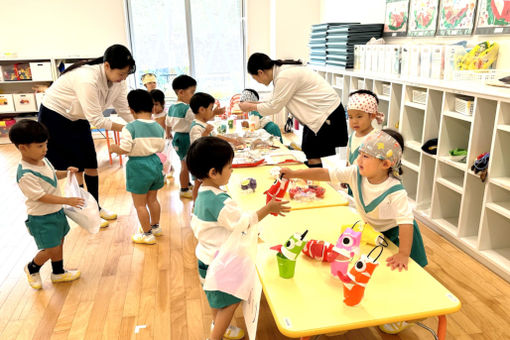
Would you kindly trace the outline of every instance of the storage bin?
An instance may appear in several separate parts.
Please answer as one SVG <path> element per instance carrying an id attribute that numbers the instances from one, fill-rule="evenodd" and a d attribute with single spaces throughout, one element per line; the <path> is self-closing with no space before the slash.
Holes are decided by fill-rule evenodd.
<path id="1" fill-rule="evenodd" d="M 455 111 L 462 114 L 466 115 L 471 116 L 473 115 L 474 105 L 474 98 L 466 96 L 457 96 L 455 99 Z"/>
<path id="2" fill-rule="evenodd" d="M 22 93 L 20 94 L 13 94 L 15 110 L 17 112 L 37 112 L 37 110 L 34 93 Z"/>
<path id="3" fill-rule="evenodd" d="M 32 80 L 37 81 L 52 81 L 53 79 L 51 68 L 51 63 L 49 62 L 31 62 L 30 64 L 30 68 L 32 75 Z"/>
<path id="4" fill-rule="evenodd" d="M 390 96 L 391 94 L 391 84 L 387 84 L 383 83 L 382 86 L 382 95 L 386 96 Z"/>
<path id="5" fill-rule="evenodd" d="M 427 97 L 427 93 L 426 91 L 418 90 L 412 90 L 412 102 L 413 102 L 425 105 L 426 103 Z"/>
<path id="6" fill-rule="evenodd" d="M 0 94 L 0 113 L 13 113 L 15 110 L 14 104 L 14 100 L 12 94 Z"/>
<path id="7" fill-rule="evenodd" d="M 16 63 L 18 64 L 2 65 L 1 69 L 4 81 L 12 81 L 27 80 L 31 80 L 32 78 L 30 67 L 28 63 Z"/>
<path id="8" fill-rule="evenodd" d="M 8 137 L 9 129 L 10 131 L 11 126 L 15 124 L 17 122 L 13 119 L 0 119 L 0 137 Z"/>

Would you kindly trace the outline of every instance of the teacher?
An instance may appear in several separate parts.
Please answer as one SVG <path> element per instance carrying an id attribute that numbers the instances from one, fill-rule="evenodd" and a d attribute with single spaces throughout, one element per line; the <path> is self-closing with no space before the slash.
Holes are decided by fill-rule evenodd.
<path id="1" fill-rule="evenodd" d="M 99 185 L 97 156 L 91 132 L 91 125 L 99 129 L 121 131 L 123 126 L 103 116 L 103 111 L 107 108 L 113 106 L 121 118 L 128 122 L 133 120 L 127 101 L 127 87 L 125 81 L 128 75 L 135 72 L 135 62 L 130 52 L 124 45 L 111 45 L 105 52 L 103 56 L 89 61 L 80 61 L 67 68 L 57 80 L 47 90 L 42 102 L 39 113 L 39 121 L 47 127 L 49 134 L 47 157 L 57 170 L 64 170 L 71 166 L 79 168 L 77 176 L 79 184 L 83 187 L 83 177 L 88 191 L 96 200 L 100 207 L 101 227 L 108 227 L 108 220 L 117 219 L 117 214 L 108 211 L 100 206 L 98 190 Z"/>
<path id="2" fill-rule="evenodd" d="M 255 53 L 250 56 L 247 65 L 248 73 L 258 82 L 267 86 L 273 81 L 274 88 L 272 98 L 264 103 L 242 102 L 238 105 L 243 112 L 257 111 L 264 116 L 279 113 L 284 107 L 304 126 L 301 147 L 308 160 L 307 165 L 311 167 L 322 167 L 321 157 L 334 155 L 336 147 L 346 145 L 348 139 L 345 112 L 339 96 L 331 86 L 318 74 L 302 64 L 301 61 L 287 60 L 272 60 L 264 53 Z"/>

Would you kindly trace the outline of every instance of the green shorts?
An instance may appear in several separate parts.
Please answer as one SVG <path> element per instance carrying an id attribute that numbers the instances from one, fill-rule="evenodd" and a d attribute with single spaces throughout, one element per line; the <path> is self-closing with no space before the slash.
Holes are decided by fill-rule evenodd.
<path id="1" fill-rule="evenodd" d="M 25 223 L 30 233 L 34 238 L 38 249 L 46 249 L 56 247 L 61 244 L 63 239 L 70 229 L 68 222 L 63 210 L 62 209 L 54 213 L 38 216 L 32 215 L 28 215 L 28 218 Z"/>
<path id="2" fill-rule="evenodd" d="M 279 137 L 281 143 L 283 143 L 282 135 L 280 129 L 277 124 L 276 124 L 273 122 L 269 122 L 264 126 L 264 130 L 265 130 L 269 133 L 274 136 Z"/>
<path id="3" fill-rule="evenodd" d="M 428 263 L 423 241 L 422 238 L 421 233 L 415 220 L 413 223 L 413 241 L 410 256 L 412 259 L 422 267 L 425 267 Z M 384 232 L 383 233 L 386 237 L 396 245 L 399 246 L 399 227 L 397 226 Z"/>
<path id="4" fill-rule="evenodd" d="M 172 144 L 178 155 L 181 161 L 185 159 L 188 150 L 190 146 L 190 138 L 189 133 L 185 133 L 175 132 L 172 140 Z"/>
<path id="5" fill-rule="evenodd" d="M 145 194 L 149 191 L 158 190 L 164 186 L 164 176 L 162 172 L 163 166 L 159 157 L 155 154 L 143 157 L 130 157 L 126 165 L 126 191 L 136 194 Z"/>
<path id="6" fill-rule="evenodd" d="M 218 309 L 225 308 L 231 305 L 241 302 L 242 300 L 230 294 L 224 292 L 218 291 L 208 291 L 204 290 L 208 301 L 211 308 Z M 203 263 L 202 261 L 198 260 L 198 268 L 199 274 L 202 279 L 205 279 L 207 271 L 209 266 Z"/>

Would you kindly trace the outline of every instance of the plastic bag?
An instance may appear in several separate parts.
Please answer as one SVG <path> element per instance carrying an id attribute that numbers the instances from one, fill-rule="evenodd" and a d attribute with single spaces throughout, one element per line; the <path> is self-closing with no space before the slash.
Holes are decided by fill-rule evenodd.
<path id="1" fill-rule="evenodd" d="M 166 140 L 164 149 L 161 153 L 157 153 L 157 154 L 161 161 L 163 165 L 163 174 L 166 175 L 171 169 L 171 165 L 170 161 L 171 157 L 171 142 L 170 140 Z"/>
<path id="2" fill-rule="evenodd" d="M 93 234 L 98 233 L 100 226 L 100 218 L 98 205 L 95 199 L 90 193 L 79 187 L 78 183 L 74 174 L 69 172 L 67 176 L 68 180 L 64 190 L 64 197 L 80 197 L 85 200 L 83 208 L 76 208 L 68 205 L 64 205 L 64 214 L 84 229 Z"/>
<path id="3" fill-rule="evenodd" d="M 212 291 L 218 290 L 232 295 L 242 300 L 248 300 L 256 275 L 255 260 L 257 249 L 257 227 L 251 226 L 247 231 L 233 231 L 227 241 L 222 245 L 217 254 L 209 266 L 204 283 L 203 290 Z"/>

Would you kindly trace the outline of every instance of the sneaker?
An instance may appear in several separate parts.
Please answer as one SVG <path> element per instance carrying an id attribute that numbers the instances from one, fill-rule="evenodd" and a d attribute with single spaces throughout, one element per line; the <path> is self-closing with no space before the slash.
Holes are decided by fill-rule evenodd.
<path id="1" fill-rule="evenodd" d="M 101 208 L 100 211 L 100 217 L 106 220 L 115 220 L 117 218 L 117 214 L 115 213 L 113 213 L 103 208 Z"/>
<path id="2" fill-rule="evenodd" d="M 81 272 L 78 270 L 66 270 L 64 273 L 60 274 L 51 274 L 51 280 L 53 283 L 66 282 L 73 281 L 77 279 L 81 276 Z"/>
<path id="3" fill-rule="evenodd" d="M 193 190 L 194 186 L 193 184 L 189 183 L 188 186 L 188 188 L 191 192 Z"/>
<path id="4" fill-rule="evenodd" d="M 157 227 L 153 227 L 151 228 L 151 232 L 154 236 L 158 237 L 162 235 L 162 228 L 158 225 Z"/>
<path id="5" fill-rule="evenodd" d="M 180 191 L 180 196 L 181 198 L 192 199 L 192 191 L 188 189 L 187 191 Z"/>
<path id="6" fill-rule="evenodd" d="M 236 340 L 243 339 L 245 335 L 244 330 L 238 327 L 231 325 L 229 325 L 225 332 L 223 336 L 224 339 L 232 340 Z M 211 332 L 214 327 L 214 323 L 211 323 Z"/>
<path id="7" fill-rule="evenodd" d="M 109 222 L 106 220 L 102 218 L 101 217 L 101 221 L 100 228 L 105 228 L 109 226 Z"/>
<path id="8" fill-rule="evenodd" d="M 24 268 L 25 274 L 26 272 L 28 282 L 33 289 L 37 289 L 38 290 L 42 288 L 42 281 L 39 272 L 32 274 L 30 274 L 30 272 L 28 268 L 28 263 Z"/>
<path id="9" fill-rule="evenodd" d="M 397 334 L 401 332 L 411 325 L 412 324 L 405 321 L 401 321 L 401 322 L 390 323 L 382 325 L 379 326 L 379 329 L 383 332 L 389 334 Z"/>
<path id="10" fill-rule="evenodd" d="M 136 233 L 138 234 L 134 234 L 132 237 L 133 242 L 139 244 L 155 244 L 156 242 L 155 236 L 151 234 L 141 233 Z"/>

